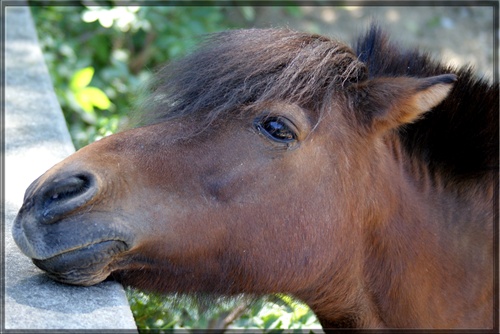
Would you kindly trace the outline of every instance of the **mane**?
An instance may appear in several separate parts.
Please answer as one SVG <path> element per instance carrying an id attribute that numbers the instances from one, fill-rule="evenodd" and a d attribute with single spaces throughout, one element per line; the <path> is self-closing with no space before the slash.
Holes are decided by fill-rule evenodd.
<path id="1" fill-rule="evenodd" d="M 287 29 L 259 29 L 235 30 L 209 35 L 193 53 L 160 69 L 150 87 L 151 95 L 142 105 L 139 125 L 148 125 L 179 117 L 193 117 L 198 127 L 195 132 L 204 130 L 215 121 L 224 119 L 221 115 L 229 113 L 235 116 L 257 104 L 272 100 L 294 103 L 314 112 L 321 112 L 331 104 L 333 93 L 351 84 L 375 77 L 407 76 L 426 77 L 449 73 L 457 74 L 458 79 L 448 97 L 416 123 L 402 127 L 397 130 L 401 142 L 408 155 L 425 163 L 431 173 L 449 176 L 452 180 L 475 178 L 493 170 L 498 170 L 499 135 L 498 131 L 499 117 L 498 84 L 475 78 L 471 67 L 454 68 L 433 60 L 428 54 L 415 49 L 404 49 L 389 40 L 388 35 L 374 24 L 365 35 L 359 38 L 352 49 L 344 44 L 319 35 L 295 32 Z"/>
<path id="2" fill-rule="evenodd" d="M 244 112 L 246 107 L 272 100 L 294 103 L 315 111 L 320 110 L 329 103 L 333 92 L 348 84 L 362 80 L 366 73 L 366 68 L 357 58 L 352 49 L 346 45 L 319 35 L 300 33 L 285 29 L 250 29 L 246 30 L 233 30 L 210 35 L 193 53 L 160 69 L 151 87 L 152 93 L 142 109 L 141 120 L 143 124 L 151 124 L 178 117 L 188 116 L 197 118 L 197 124 L 203 127 L 218 119 L 220 114 Z"/>
<path id="3" fill-rule="evenodd" d="M 421 120 L 398 129 L 398 136 L 405 150 L 410 156 L 423 162 L 427 165 L 431 173 L 441 175 L 452 181 L 474 179 L 498 170 L 499 164 L 499 94 L 498 83 L 490 83 L 483 79 L 475 78 L 472 67 L 453 68 L 432 60 L 429 55 L 416 49 L 406 50 L 391 42 L 388 36 L 375 24 L 364 36 L 360 37 L 355 45 L 356 54 L 368 67 L 368 77 L 381 77 L 402 76 L 425 77 L 448 73 L 456 74 L 458 79 L 449 95 L 442 103 L 426 114 Z"/>

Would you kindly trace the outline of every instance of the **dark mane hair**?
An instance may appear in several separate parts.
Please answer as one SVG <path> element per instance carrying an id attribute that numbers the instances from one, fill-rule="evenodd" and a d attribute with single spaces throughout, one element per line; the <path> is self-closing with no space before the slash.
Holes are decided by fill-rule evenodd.
<path id="1" fill-rule="evenodd" d="M 398 129 L 399 136 L 406 150 L 410 155 L 427 163 L 431 172 L 463 178 L 477 177 L 485 172 L 498 169 L 499 136 L 498 129 L 498 84 L 475 78 L 471 68 L 465 67 L 461 69 L 445 66 L 431 59 L 429 55 L 416 49 L 406 50 L 389 41 L 388 36 L 376 25 L 372 25 L 368 32 L 355 43 L 354 51 L 346 45 L 319 35 L 294 32 L 286 29 L 263 29 L 235 30 L 210 35 L 192 54 L 161 69 L 151 87 L 151 94 L 142 107 L 141 125 L 158 123 L 173 118 L 186 116 L 195 117 L 201 128 L 205 128 L 222 114 L 230 112 L 235 113 L 245 111 L 245 107 L 261 102 L 276 100 L 298 104 L 314 112 L 321 112 L 325 106 L 331 105 L 332 93 L 349 85 L 373 77 L 409 76 L 425 77 L 454 72 L 459 78 L 448 98 L 418 122 Z"/>
<path id="2" fill-rule="evenodd" d="M 145 111 L 146 124 L 156 123 L 175 117 L 189 115 L 201 118 L 201 124 L 210 123 L 223 113 L 241 110 L 252 104 L 273 100 L 294 103 L 315 111 L 320 110 L 326 105 L 333 92 L 350 83 L 359 81 L 365 78 L 366 68 L 357 58 L 353 51 L 346 45 L 319 35 L 300 33 L 285 29 L 250 29 L 228 31 L 210 35 L 192 54 L 161 69 L 152 85 L 152 95 L 146 103 Z"/>
<path id="3" fill-rule="evenodd" d="M 399 138 L 410 155 L 423 161 L 429 166 L 430 170 L 457 180 L 461 180 L 478 177 L 487 172 L 498 171 L 499 163 L 499 94 L 498 83 L 491 84 L 487 80 L 475 78 L 471 66 L 457 69 L 432 60 L 428 54 L 417 50 L 406 50 L 391 42 L 388 36 L 375 24 L 364 36 L 360 37 L 355 46 L 356 53 L 361 61 L 367 65 L 369 77 L 381 77 L 402 76 L 425 77 L 448 73 L 456 74 L 458 79 L 448 97 L 416 123 L 402 127 L 398 130 Z"/>

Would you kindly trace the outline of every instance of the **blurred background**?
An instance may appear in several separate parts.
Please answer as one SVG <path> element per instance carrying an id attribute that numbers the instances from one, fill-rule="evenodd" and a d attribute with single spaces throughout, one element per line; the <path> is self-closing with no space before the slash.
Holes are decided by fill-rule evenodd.
<path id="1" fill-rule="evenodd" d="M 447 6 L 372 6 L 332 6 L 315 2 L 316 6 L 238 6 L 236 0 L 232 6 L 216 6 L 207 1 L 205 6 L 165 6 L 119 6 L 109 0 L 106 5 L 92 6 L 90 1 L 74 2 L 75 6 L 58 6 L 56 2 L 32 2 L 31 9 L 48 68 L 74 143 L 77 149 L 103 137 L 116 132 L 127 125 L 128 115 L 140 102 L 147 81 L 161 64 L 189 53 L 203 34 L 230 29 L 254 27 L 284 27 L 327 35 L 349 43 L 365 30 L 371 21 L 376 21 L 389 31 L 393 39 L 408 47 L 420 47 L 445 63 L 458 66 L 473 65 L 480 77 L 494 79 L 494 38 L 498 38 L 498 31 L 494 24 L 494 6 L 488 6 Z M 320 328 L 313 313 L 304 305 L 285 295 L 268 296 L 252 302 L 244 298 L 218 300 L 216 307 L 185 296 L 158 296 L 128 289 L 127 294 L 139 329 L 218 328 L 234 328 L 265 332 L 289 329 Z"/>

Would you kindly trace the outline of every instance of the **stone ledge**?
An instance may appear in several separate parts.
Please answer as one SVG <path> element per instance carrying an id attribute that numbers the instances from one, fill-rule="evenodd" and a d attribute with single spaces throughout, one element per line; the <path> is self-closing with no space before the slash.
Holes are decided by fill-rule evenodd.
<path id="1" fill-rule="evenodd" d="M 72 153 L 74 149 L 39 46 L 29 8 L 28 6 L 5 6 L 5 152 L 4 156 L 5 160 L 5 239 L 5 307 L 4 330 L 91 329 L 107 330 L 114 329 L 138 331 L 122 286 L 114 282 L 105 282 L 92 287 L 78 287 L 61 284 L 51 280 L 19 251 L 12 238 L 11 231 L 13 221 L 22 203 L 24 192 L 31 182 L 53 165 Z"/>

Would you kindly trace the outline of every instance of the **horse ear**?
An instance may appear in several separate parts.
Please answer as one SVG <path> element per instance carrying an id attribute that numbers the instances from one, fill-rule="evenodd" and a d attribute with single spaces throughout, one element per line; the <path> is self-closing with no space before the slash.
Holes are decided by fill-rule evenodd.
<path id="1" fill-rule="evenodd" d="M 416 121 L 425 113 L 443 101 L 448 95 L 456 79 L 456 75 L 451 74 L 442 75 L 424 78 L 398 77 L 392 78 L 377 78 L 371 79 L 359 84 L 357 88 L 357 106 L 362 114 L 360 118 L 367 125 L 376 132 L 383 131 Z"/>

